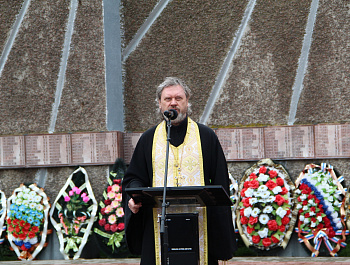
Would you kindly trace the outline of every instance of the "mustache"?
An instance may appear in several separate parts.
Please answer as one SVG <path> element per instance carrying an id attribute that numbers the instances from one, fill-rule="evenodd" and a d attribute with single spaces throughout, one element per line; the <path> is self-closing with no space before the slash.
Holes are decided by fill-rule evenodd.
<path id="1" fill-rule="evenodd" d="M 169 110 L 173 109 L 179 112 L 180 110 L 180 108 L 176 107 L 172 107 L 167 110 Z"/>

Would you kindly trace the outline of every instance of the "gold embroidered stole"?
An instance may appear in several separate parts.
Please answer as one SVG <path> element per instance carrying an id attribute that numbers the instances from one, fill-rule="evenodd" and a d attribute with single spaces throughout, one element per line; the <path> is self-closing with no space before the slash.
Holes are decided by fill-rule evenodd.
<path id="1" fill-rule="evenodd" d="M 188 186 L 205 186 L 204 182 L 203 161 L 201 144 L 198 125 L 188 117 L 187 131 L 184 141 L 180 146 L 176 147 L 170 144 L 167 181 L 167 187 Z M 164 187 L 164 179 L 166 155 L 167 135 L 165 120 L 157 126 L 154 136 L 152 151 L 153 175 L 153 187 Z M 200 253 L 200 265 L 207 265 L 208 256 L 207 233 L 207 216 L 205 207 L 185 206 L 169 206 L 166 213 L 177 213 L 198 212 L 199 243 Z M 159 235 L 160 225 L 158 221 L 158 217 L 161 213 L 161 208 L 154 208 L 153 211 L 155 238 L 155 244 L 156 264 L 160 265 L 161 261 L 160 234 Z"/>

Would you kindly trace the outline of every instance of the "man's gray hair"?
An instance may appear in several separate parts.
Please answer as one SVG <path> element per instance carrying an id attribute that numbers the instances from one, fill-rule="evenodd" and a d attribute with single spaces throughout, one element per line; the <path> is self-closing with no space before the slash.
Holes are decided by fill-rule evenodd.
<path id="1" fill-rule="evenodd" d="M 182 87 L 185 93 L 187 99 L 189 99 L 191 96 L 191 91 L 189 87 L 187 85 L 182 79 L 175 77 L 166 77 L 162 83 L 157 87 L 156 94 L 156 100 L 157 104 L 158 102 L 161 98 L 162 91 L 167 87 L 179 85 Z M 188 110 L 187 111 L 188 115 L 192 114 L 191 105 L 189 102 L 188 106 Z"/>
<path id="2" fill-rule="evenodd" d="M 166 77 L 165 79 L 157 88 L 156 95 L 157 93 L 157 100 L 160 100 L 163 89 L 167 87 L 172 86 L 180 85 L 183 89 L 185 93 L 187 99 L 189 99 L 191 95 L 191 91 L 190 89 L 184 81 L 179 78 L 175 77 Z"/>

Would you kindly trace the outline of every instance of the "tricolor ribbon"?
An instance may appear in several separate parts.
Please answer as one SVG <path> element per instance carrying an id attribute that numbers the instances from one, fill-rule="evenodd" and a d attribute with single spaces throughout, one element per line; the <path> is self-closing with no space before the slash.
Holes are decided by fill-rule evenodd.
<path id="1" fill-rule="evenodd" d="M 312 231 L 308 230 L 304 230 L 300 229 L 300 225 L 301 223 L 299 220 L 299 227 L 294 230 L 298 233 L 299 240 L 298 238 L 299 243 L 305 242 L 304 243 L 308 249 L 312 252 L 311 256 L 313 257 L 317 257 L 318 256 L 320 247 L 323 241 L 329 251 L 331 256 L 337 256 L 337 253 L 340 249 L 340 247 L 344 247 L 348 244 L 345 243 L 346 237 L 344 236 L 349 234 L 349 230 L 337 230 L 334 235 L 342 236 L 341 240 L 335 236 L 330 238 L 327 233 L 325 228 L 320 230 L 316 229 Z M 309 241 L 309 240 L 313 239 L 314 246 L 313 247 Z M 330 241 L 331 241 L 337 244 L 334 248 Z M 302 235 L 302 233 L 309 233 L 306 235 Z"/>
<path id="2" fill-rule="evenodd" d="M 332 253 L 333 249 L 333 248 L 329 240 L 328 236 L 326 232 L 322 230 L 320 230 L 316 235 L 313 240 L 315 246 L 315 250 L 316 250 L 318 255 L 319 251 L 322 241 L 323 240 L 326 246 L 330 253 Z M 313 258 L 316 254 L 316 252 L 312 253 Z M 331 256 L 337 256 L 336 252 L 335 254 Z"/>

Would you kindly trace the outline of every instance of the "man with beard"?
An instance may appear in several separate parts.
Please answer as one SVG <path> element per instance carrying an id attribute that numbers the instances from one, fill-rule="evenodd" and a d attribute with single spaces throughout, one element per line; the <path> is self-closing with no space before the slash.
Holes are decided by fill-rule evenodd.
<path id="1" fill-rule="evenodd" d="M 188 116 L 191 112 L 189 100 L 191 92 L 187 85 L 180 79 L 173 77 L 167 77 L 163 83 L 159 85 L 156 92 L 161 116 L 166 111 L 173 109 L 178 112 L 177 118 L 173 120 L 170 132 L 170 146 L 168 168 L 168 186 L 191 186 L 222 185 L 229 195 L 229 181 L 227 165 L 219 140 L 213 130 L 206 126 L 195 122 Z M 143 133 L 138 142 L 123 181 L 123 189 L 141 187 L 162 187 L 164 183 L 164 171 L 165 153 L 167 141 L 167 127 L 164 119 L 161 123 Z M 236 247 L 231 211 L 229 206 L 219 206 L 217 207 L 199 207 L 199 226 L 200 246 L 200 264 L 218 265 L 218 260 L 227 260 L 231 258 Z M 160 265 L 159 231 L 157 221 L 157 212 L 150 208 L 137 203 L 124 192 L 123 196 L 125 215 L 127 244 L 131 253 L 141 255 L 141 265 Z"/>

